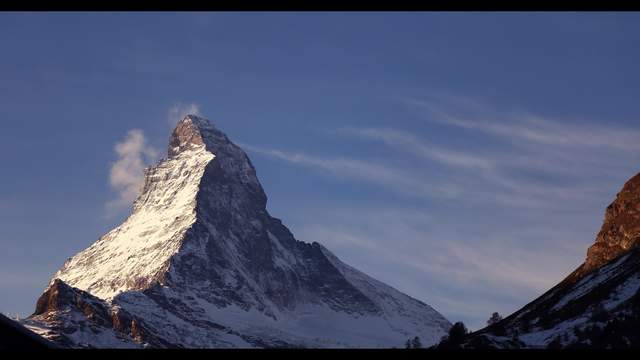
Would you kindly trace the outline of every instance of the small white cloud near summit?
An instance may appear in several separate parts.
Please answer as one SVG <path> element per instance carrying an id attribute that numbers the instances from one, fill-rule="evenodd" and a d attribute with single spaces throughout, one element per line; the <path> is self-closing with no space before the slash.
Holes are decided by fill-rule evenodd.
<path id="1" fill-rule="evenodd" d="M 111 165 L 109 180 L 110 185 L 118 194 L 117 198 L 112 200 L 107 203 L 107 210 L 109 214 L 122 209 L 129 206 L 132 202 L 139 194 L 142 189 L 144 178 L 143 171 L 146 165 L 156 160 L 159 154 L 158 150 L 147 144 L 143 131 L 139 129 L 129 130 L 125 138 L 114 146 L 114 150 L 118 155 L 118 160 Z"/>
<path id="2" fill-rule="evenodd" d="M 201 116 L 200 109 L 199 105 L 195 103 L 185 103 L 180 102 L 173 104 L 169 110 L 167 119 L 170 126 L 174 126 L 182 119 L 187 115 L 194 115 Z"/>

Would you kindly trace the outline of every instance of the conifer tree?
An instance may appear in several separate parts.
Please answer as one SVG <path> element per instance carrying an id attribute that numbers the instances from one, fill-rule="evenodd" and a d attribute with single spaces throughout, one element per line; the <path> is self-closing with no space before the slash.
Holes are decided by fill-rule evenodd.
<path id="1" fill-rule="evenodd" d="M 411 342 L 412 349 L 413 348 L 422 348 L 422 345 L 419 337 L 417 335 L 416 338 L 415 336 Z"/>

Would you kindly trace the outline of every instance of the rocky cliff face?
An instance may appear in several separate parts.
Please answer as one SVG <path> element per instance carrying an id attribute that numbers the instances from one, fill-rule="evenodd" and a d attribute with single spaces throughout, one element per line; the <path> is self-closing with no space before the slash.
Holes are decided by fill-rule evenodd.
<path id="1" fill-rule="evenodd" d="M 618 257 L 640 243 L 640 174 L 637 174 L 625 183 L 622 189 L 617 195 L 615 199 L 606 209 L 604 222 L 596 238 L 595 243 L 588 249 L 586 261 L 571 278 L 578 278 Z"/>
<path id="2" fill-rule="evenodd" d="M 143 191 L 133 205 L 133 212 L 125 222 L 100 238 L 96 243 L 68 260 L 54 276 L 47 290 L 38 302 L 36 313 L 24 323 L 45 336 L 66 346 L 120 347 L 125 346 L 177 347 L 400 347 L 408 337 L 420 336 L 424 343 L 436 343 L 450 326 L 449 322 L 429 306 L 369 277 L 343 263 L 321 244 L 298 241 L 280 221 L 270 216 L 266 210 L 267 198 L 256 176 L 255 170 L 246 154 L 206 119 L 189 115 L 179 123 L 171 136 L 167 157 L 146 171 Z"/>
<path id="3" fill-rule="evenodd" d="M 139 320 L 118 306 L 112 306 L 108 303 L 84 291 L 71 287 L 59 279 L 55 279 L 50 285 L 42 296 L 38 299 L 35 312 L 27 319 L 22 322 L 27 327 L 63 347 L 98 347 L 115 344 L 119 347 L 136 348 L 141 347 L 143 334 Z"/>

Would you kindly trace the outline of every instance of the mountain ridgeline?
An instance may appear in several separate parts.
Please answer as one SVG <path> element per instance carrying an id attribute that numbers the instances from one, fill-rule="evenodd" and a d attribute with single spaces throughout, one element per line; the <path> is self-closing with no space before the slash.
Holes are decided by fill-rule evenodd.
<path id="1" fill-rule="evenodd" d="M 21 322 L 27 327 L 62 347 L 200 348 L 225 347 L 402 347 L 405 340 L 418 336 L 426 346 L 437 343 L 450 327 L 450 322 L 428 305 L 404 294 L 345 264 L 322 245 L 297 240 L 281 221 L 270 216 L 266 209 L 267 198 L 246 153 L 209 121 L 189 114 L 178 123 L 170 138 L 167 157 L 145 171 L 144 188 L 133 204 L 132 213 L 123 223 L 65 262 L 38 301 L 34 314 Z"/>
<path id="2" fill-rule="evenodd" d="M 459 346 L 467 348 L 640 348 L 640 253 L 640 173 L 626 182 L 614 201 L 607 207 L 603 224 L 594 243 L 588 250 L 585 262 L 558 284 L 541 296 L 501 321 L 469 335 Z"/>

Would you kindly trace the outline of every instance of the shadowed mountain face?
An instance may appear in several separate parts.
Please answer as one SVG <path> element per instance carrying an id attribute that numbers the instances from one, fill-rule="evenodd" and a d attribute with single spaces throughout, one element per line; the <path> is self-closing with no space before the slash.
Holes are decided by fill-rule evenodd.
<path id="1" fill-rule="evenodd" d="M 56 274 L 38 303 L 36 311 L 24 324 L 61 345 L 74 347 L 400 347 L 408 337 L 419 336 L 425 344 L 435 344 L 450 326 L 449 322 L 432 308 L 346 265 L 320 244 L 298 241 L 280 221 L 270 216 L 266 210 L 267 198 L 256 176 L 255 170 L 246 154 L 206 119 L 190 115 L 179 122 L 170 139 L 167 158 L 145 171 L 145 183 L 142 192 L 133 204 L 133 212 L 124 223 L 103 236 L 91 246 L 68 260 Z"/>
<path id="2" fill-rule="evenodd" d="M 588 250 L 586 261 L 560 283 L 532 302 L 500 322 L 470 335 L 463 346 L 468 347 L 551 347 L 636 348 L 640 346 L 640 246 L 640 173 L 627 181 L 612 203 L 606 209 L 604 222 L 595 242 Z"/>

